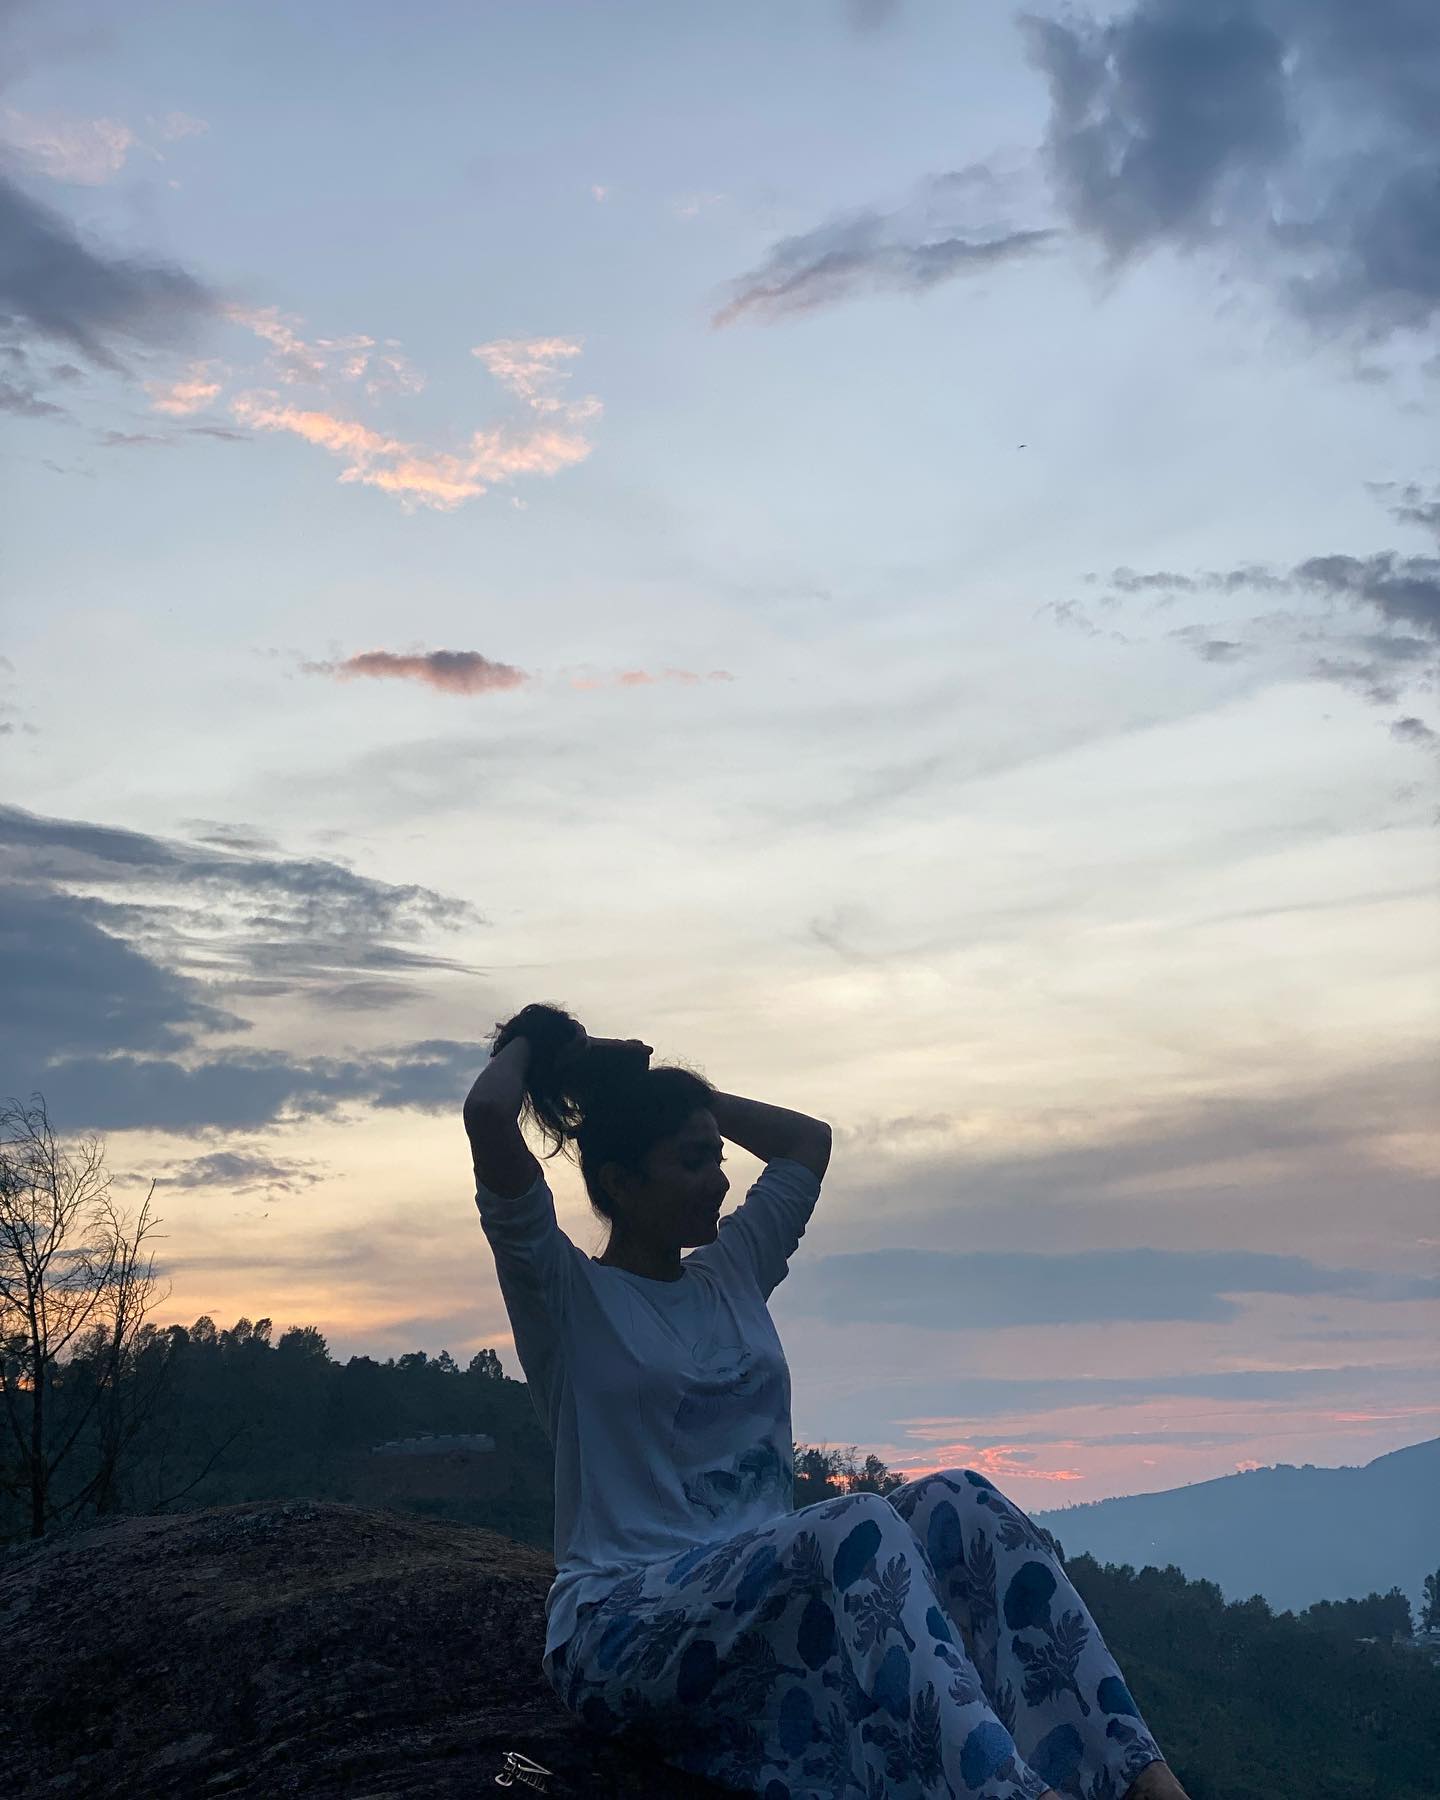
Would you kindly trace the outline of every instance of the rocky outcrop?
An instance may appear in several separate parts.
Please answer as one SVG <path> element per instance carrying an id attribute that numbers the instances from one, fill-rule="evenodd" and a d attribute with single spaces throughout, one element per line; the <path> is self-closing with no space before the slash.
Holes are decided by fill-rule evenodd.
<path id="1" fill-rule="evenodd" d="M 193 1800 L 199 1796 L 345 1796 L 347 1800 L 473 1800 L 488 1792 L 660 1800 L 716 1800 L 727 1791 L 656 1762 L 637 1746 L 595 1736 L 563 1709 L 541 1673 L 545 1595 L 555 1571 L 549 1556 L 482 1529 L 329 1503 L 292 1501 L 240 1505 L 178 1515 L 119 1519 L 0 1554 L 0 1790 L 11 1800 L 50 1795 L 70 1800 Z M 495 1783 L 513 1751 L 552 1772 L 535 1785 Z"/>

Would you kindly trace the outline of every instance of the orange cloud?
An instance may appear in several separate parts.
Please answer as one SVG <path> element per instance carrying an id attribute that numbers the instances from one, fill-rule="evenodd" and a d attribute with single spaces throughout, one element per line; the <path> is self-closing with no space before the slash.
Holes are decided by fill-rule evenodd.
<path id="1" fill-rule="evenodd" d="M 284 405 L 272 394 L 238 396 L 231 406 L 236 417 L 259 430 L 290 432 L 344 459 L 348 463 L 339 478 L 342 483 L 360 482 L 400 496 L 409 511 L 418 505 L 443 512 L 485 493 L 491 485 L 523 475 L 551 475 L 588 457 L 591 445 L 577 433 L 550 427 L 516 434 L 499 428 L 472 433 L 466 452 L 450 453 L 408 443 L 336 414 Z"/>
<path id="2" fill-rule="evenodd" d="M 184 416 L 200 410 L 220 393 L 222 382 L 208 379 L 210 365 L 204 361 L 192 364 L 185 376 L 173 382 L 146 382 L 146 388 L 151 397 L 152 410 L 174 416 Z"/>
<path id="3" fill-rule="evenodd" d="M 475 651 L 439 651 L 403 655 L 380 650 L 361 653 L 339 662 L 302 664 L 306 672 L 327 674 L 342 681 L 362 678 L 414 680 L 442 692 L 466 695 L 511 689 L 531 679 L 523 670 L 489 659 Z"/>
<path id="4" fill-rule="evenodd" d="M 459 450 L 439 449 L 403 439 L 354 419 L 332 400 L 339 384 L 360 384 L 371 398 L 388 393 L 416 394 L 425 387 L 425 377 L 402 353 L 397 339 L 376 340 L 365 334 L 308 340 L 299 332 L 299 321 L 272 307 L 256 308 L 232 302 L 224 314 L 267 344 L 266 371 L 274 381 L 322 389 L 322 398 L 312 406 L 295 405 L 274 389 L 256 388 L 230 402 L 235 417 L 257 430 L 289 432 L 345 460 L 340 482 L 364 484 L 397 496 L 407 512 L 422 507 L 445 512 L 486 493 L 491 486 L 523 476 L 550 476 L 586 459 L 592 448 L 583 428 L 603 410 L 597 397 L 564 400 L 556 390 L 567 374 L 560 364 L 581 354 L 580 341 L 559 337 L 497 340 L 472 349 L 501 384 L 524 403 L 533 418 L 475 430 Z M 164 393 L 176 403 L 162 409 L 176 410 L 186 384 L 176 383 Z"/>
<path id="5" fill-rule="evenodd" d="M 385 392 L 418 393 L 426 386 L 426 376 L 400 351 L 399 340 L 387 338 L 382 346 L 366 334 L 308 340 L 296 329 L 298 321 L 281 315 L 277 307 L 254 308 L 232 303 L 224 309 L 226 318 L 252 332 L 270 347 L 269 365 L 274 377 L 285 383 L 321 386 L 332 380 L 364 383 L 365 391 L 373 397 Z"/>

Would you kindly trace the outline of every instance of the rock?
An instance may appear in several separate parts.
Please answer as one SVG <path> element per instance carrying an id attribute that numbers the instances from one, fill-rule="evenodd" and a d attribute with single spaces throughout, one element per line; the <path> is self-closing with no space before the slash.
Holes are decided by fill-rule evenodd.
<path id="1" fill-rule="evenodd" d="M 565 1711 L 543 1677 L 544 1599 L 555 1569 L 549 1556 L 483 1529 L 329 1502 L 252 1503 L 185 1514 L 116 1519 L 17 1549 L 0 1560 L 0 1663 L 7 1691 L 0 1713 L 0 1786 L 8 1800 L 61 1795 L 66 1800 L 191 1800 L 195 1796 L 344 1796 L 346 1800 L 474 1800 L 486 1793 L 584 1795 L 589 1800 L 717 1800 L 729 1791 L 660 1763 L 640 1745 L 598 1737 Z M 552 1772 L 537 1785 L 495 1783 L 511 1751 Z"/>

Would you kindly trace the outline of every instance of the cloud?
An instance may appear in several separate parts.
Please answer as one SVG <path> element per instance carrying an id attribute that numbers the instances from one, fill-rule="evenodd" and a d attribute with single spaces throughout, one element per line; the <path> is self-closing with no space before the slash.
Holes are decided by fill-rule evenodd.
<path id="1" fill-rule="evenodd" d="M 1175 626 L 1168 634 L 1214 664 L 1234 663 L 1275 647 L 1301 656 L 1304 675 L 1345 686 L 1375 705 L 1396 706 L 1407 685 L 1417 682 L 1433 688 L 1440 679 L 1440 556 L 1385 550 L 1362 556 L 1340 553 L 1311 556 L 1285 569 L 1251 564 L 1193 572 L 1114 570 L 1107 579 L 1117 595 L 1154 595 L 1153 607 L 1164 608 L 1181 596 L 1216 594 L 1312 595 L 1346 611 L 1372 614 L 1379 630 L 1332 630 L 1321 614 L 1269 610 L 1250 619 L 1248 636 L 1219 635 L 1211 622 Z M 1440 519 L 1440 504 L 1417 485 L 1370 484 L 1398 520 L 1431 530 Z M 1398 740 L 1428 745 L 1428 728 L 1417 719 L 1391 727 Z M 1072 601 L 1045 606 L 1061 620 L 1079 604 Z M 1117 604 L 1114 595 L 1101 604 Z"/>
<path id="2" fill-rule="evenodd" d="M 95 433 L 94 441 L 103 448 L 124 449 L 155 447 L 176 447 L 187 438 L 199 436 L 225 442 L 248 443 L 253 441 L 249 433 L 222 427 L 201 424 L 181 426 L 164 432 L 130 432 L 112 429 L 106 429 Z"/>
<path id="3" fill-rule="evenodd" d="M 412 680 L 449 694 L 466 695 L 509 690 L 535 679 L 529 672 L 492 660 L 475 651 L 443 651 L 400 653 L 384 651 L 363 652 L 339 661 L 303 661 L 300 666 L 304 672 L 345 680 L 364 678 Z M 701 672 L 668 666 L 660 671 L 629 669 L 605 676 L 574 676 L 567 684 L 574 689 L 587 691 L 619 687 L 635 687 L 670 682 L 692 685 L 705 681 L 734 681 L 733 673 L 722 669 Z"/>
<path id="4" fill-rule="evenodd" d="M 157 161 L 166 161 L 165 154 L 149 145 L 125 122 L 107 117 L 89 119 L 52 115 L 42 118 L 6 105 L 0 117 L 0 154 L 6 153 L 29 172 L 70 185 L 104 185 L 120 173 L 133 151 L 146 150 Z M 171 142 L 205 133 L 209 128 L 207 121 L 177 110 L 158 118 L 146 119 L 162 142 Z"/>
<path id="5" fill-rule="evenodd" d="M 166 1053 L 184 1049 L 198 1031 L 213 1033 L 243 1030 L 243 1021 L 218 1005 L 202 984 L 158 962 L 103 926 L 107 913 L 103 903 L 44 884 L 23 884 L 0 882 L 0 940 L 5 946 L 7 1001 L 0 1018 L 0 1054 L 12 1088 L 27 1081 L 26 1066 L 37 1072 L 57 1057 L 111 1052 Z"/>
<path id="6" fill-rule="evenodd" d="M 426 653 L 402 654 L 380 651 L 359 653 L 339 662 L 307 662 L 300 665 L 308 673 L 327 675 L 342 681 L 363 678 L 412 680 L 449 694 L 468 695 L 512 689 L 531 679 L 523 670 L 489 659 L 477 652 L 440 650 Z"/>
<path id="7" fill-rule="evenodd" d="M 1234 640 L 1216 638 L 1207 634 L 1203 627 L 1187 626 L 1174 631 L 1171 635 L 1188 642 L 1202 660 L 1213 663 L 1231 663 L 1242 660 L 1253 653 L 1253 647 Z"/>
<path id="8" fill-rule="evenodd" d="M 71 416 L 66 408 L 41 398 L 33 388 L 19 386 L 0 377 L 0 411 L 23 417 L 38 418 L 44 417 L 67 418 Z"/>
<path id="9" fill-rule="evenodd" d="M 58 118 L 42 119 L 6 106 L 0 128 L 2 145 L 40 174 L 57 181 L 81 185 L 104 185 L 120 170 L 138 141 L 135 133 L 124 122 L 104 117 L 91 120 Z"/>
<path id="10" fill-rule="evenodd" d="M 389 1047 L 350 1057 L 299 1059 L 281 1051 L 239 1052 L 186 1059 L 142 1057 L 126 1053 L 63 1058 L 47 1066 L 27 1063 L 28 1076 L 10 1088 L 17 1093 L 38 1087 L 65 1130 L 151 1130 L 184 1134 L 203 1131 L 249 1131 L 311 1117 L 336 1115 L 356 1106 L 441 1112 L 457 1108 L 485 1057 L 475 1044 L 437 1040 Z"/>
<path id="11" fill-rule="evenodd" d="M 360 381 L 369 366 L 376 339 L 362 334 L 306 341 L 295 328 L 299 321 L 282 316 L 277 307 L 252 307 L 233 302 L 225 307 L 225 318 L 248 329 L 270 346 L 270 368 L 274 377 L 287 384 L 302 383 L 317 385 L 332 379 Z"/>
<path id="12" fill-rule="evenodd" d="M 70 381 L 81 373 L 68 364 L 52 366 L 42 374 L 27 348 L 20 343 L 0 343 L 0 410 L 15 416 L 37 418 L 45 417 L 70 419 L 72 415 L 66 408 L 43 397 L 41 390 L 44 380 Z M 0 330 L 12 323 L 0 317 Z"/>
<path id="13" fill-rule="evenodd" d="M 223 821 L 216 821 L 202 818 L 183 821 L 184 829 L 200 842 L 228 850 L 240 852 L 276 851 L 279 847 L 273 838 L 250 825 L 236 825 Z"/>
<path id="14" fill-rule="evenodd" d="M 1371 484 L 1371 491 L 1381 496 L 1394 495 L 1394 501 L 1389 508 L 1399 522 L 1418 525 L 1440 539 L 1440 489 L 1427 491 L 1414 483 L 1402 485 L 1387 483 Z"/>
<path id="15" fill-rule="evenodd" d="M 233 415 L 256 430 L 292 433 L 345 461 L 339 482 L 367 484 L 399 497 L 407 512 L 418 506 L 446 512 L 486 493 L 491 486 L 523 476 L 551 476 L 586 459 L 593 447 L 579 431 L 560 425 L 523 430 L 500 427 L 472 432 L 463 452 L 454 453 L 424 448 L 324 410 L 307 410 L 285 405 L 276 394 L 239 395 L 232 403 Z"/>
<path id="16" fill-rule="evenodd" d="M 924 1249 L 891 1249 L 810 1258 L 791 1271 L 786 1290 L 791 1309 L 814 1316 L 946 1330 L 1127 1321 L 1228 1321 L 1242 1314 L 1234 1295 L 1327 1295 L 1383 1300 L 1440 1300 L 1440 1278 L 1380 1275 L 1362 1270 L 1324 1267 L 1301 1257 L 1240 1251 L 1095 1250 L 1053 1254 L 1015 1251 L 949 1252 L 931 1246 Z"/>
<path id="17" fill-rule="evenodd" d="M 1146 0 L 1108 24 L 1029 17 L 1022 20 L 1032 57 L 1049 79 L 1052 105 L 1047 148 L 1062 199 L 1076 227 L 1097 236 L 1118 259 L 1165 237 L 1194 242 L 1222 230 L 1232 209 L 1245 206 L 1245 189 L 1286 154 L 1291 136 L 1283 68 L 1285 44 L 1248 4 L 1217 9 L 1192 0 Z"/>
<path id="18" fill-rule="evenodd" d="M 1398 741 L 1430 749 L 1440 747 L 1440 735 L 1415 715 L 1401 717 L 1390 724 L 1390 732 Z"/>
<path id="19" fill-rule="evenodd" d="M 218 1151 L 173 1165 L 164 1173 L 156 1177 L 157 1185 L 190 1189 L 218 1188 L 237 1194 L 264 1192 L 295 1193 L 325 1180 L 311 1159 L 279 1159 L 255 1151 Z"/>
<path id="20" fill-rule="evenodd" d="M 283 973 L 294 986 L 310 980 L 333 981 L 336 972 L 457 967 L 447 960 L 392 942 L 393 934 L 452 929 L 476 921 L 469 904 L 414 884 L 397 885 L 376 881 L 332 861 L 245 853 L 84 822 L 57 820 L 0 804 L 0 855 L 8 884 L 59 893 L 82 888 L 120 894 L 122 899 L 85 898 L 88 924 L 146 946 L 177 968 L 198 960 L 212 972 Z"/>
<path id="21" fill-rule="evenodd" d="M 1373 607 L 1388 623 L 1413 625 L 1430 638 L 1440 641 L 1440 557 L 1402 556 L 1390 550 L 1361 558 L 1343 554 L 1309 558 L 1291 570 L 1290 579 L 1298 585 L 1344 600 Z"/>
<path id="22" fill-rule="evenodd" d="M 916 1429 L 932 1418 L 954 1424 L 957 1395 L 964 1402 L 960 1423 L 1082 1406 L 1141 1402 L 1159 1397 L 1218 1399 L 1238 1402 L 1332 1400 L 1349 1393 L 1362 1401 L 1373 1401 L 1376 1390 L 1376 1367 L 1362 1364 L 1292 1369 L 1243 1369 L 1106 1376 L 993 1377 L 965 1373 L 961 1381 L 949 1370 L 873 1390 L 858 1382 L 848 1396 L 857 1425 L 864 1414 L 892 1424 L 897 1421 Z M 1434 1365 L 1385 1367 L 1386 1379 L 1414 1378 L 1432 1387 Z M 784 1283 L 787 1291 L 796 1271 Z M 1007 1443 L 1018 1441 L 1006 1432 Z"/>
<path id="23" fill-rule="evenodd" d="M 220 393 L 223 383 L 210 377 L 211 362 L 199 361 L 192 364 L 182 377 L 168 381 L 153 381 L 145 384 L 154 411 L 178 417 L 189 415 L 202 409 Z"/>
<path id="24" fill-rule="evenodd" d="M 885 1249 L 897 1243 L 925 1244 L 940 1252 L 1011 1251 L 1041 1243 L 1052 1256 L 1073 1252 L 1128 1252 L 1140 1241 L 1190 1236 L 1196 1219 L 1204 1220 L 1201 1243 L 1228 1240 L 1258 1252 L 1290 1254 L 1298 1241 L 1315 1262 L 1349 1268 L 1368 1259 L 1377 1241 L 1405 1244 L 1432 1227 L 1434 1174 L 1421 1147 L 1432 1140 L 1437 1088 L 1433 1050 L 1422 1042 L 1410 1056 L 1368 1060 L 1329 1078 L 1283 1085 L 1270 1079 L 1243 1090 L 1139 1104 L 1131 1117 L 1058 1123 L 1038 1141 L 1012 1148 L 967 1143 L 964 1112 L 937 1119 L 880 1119 L 836 1126 L 836 1169 L 853 1169 L 844 1200 L 850 1242 L 858 1249 Z M 1297 916 L 1337 904 L 1321 900 L 1293 906 L 1219 908 L 1186 918 L 1183 929 L 1192 934 L 1253 919 L 1272 920 L 1281 931 Z M 1407 1140 L 1418 1147 L 1410 1157 L 1396 1152 Z M 1409 898 L 1429 897 L 1423 885 Z"/>
<path id="25" fill-rule="evenodd" d="M 207 121 L 180 111 L 173 111 L 158 119 L 150 119 L 164 140 L 171 141 L 209 132 L 209 125 Z"/>
<path id="26" fill-rule="evenodd" d="M 1347 633 L 1330 631 L 1312 615 L 1269 612 L 1252 620 L 1253 641 L 1216 638 L 1208 625 L 1183 626 L 1169 633 L 1210 662 L 1232 662 L 1258 653 L 1266 641 L 1303 653 L 1303 671 L 1309 678 L 1336 682 L 1378 706 L 1396 705 L 1406 685 L 1417 680 L 1433 684 L 1440 675 L 1440 560 L 1383 552 L 1368 556 L 1330 555 L 1311 558 L 1286 571 L 1264 573 L 1257 583 L 1252 568 L 1211 572 L 1187 578 L 1182 592 L 1218 591 L 1237 593 L 1254 584 L 1266 593 L 1282 588 L 1319 595 L 1332 603 L 1375 611 L 1384 629 Z M 1335 645 L 1340 654 L 1317 652 L 1314 647 L 1324 641 Z"/>
<path id="27" fill-rule="evenodd" d="M 1163 246 L 1212 249 L 1271 284 L 1297 313 L 1376 336 L 1430 322 L 1440 304 L 1440 158 L 1434 123 L 1440 98 L 1440 12 L 1410 0 L 1380 0 L 1361 8 L 1346 0 L 1240 0 L 1219 9 L 1207 0 L 1142 0 L 1100 22 L 1087 15 L 1022 19 L 1031 57 L 1047 78 L 1052 103 L 1045 150 L 1058 197 L 1071 223 L 1120 264 Z"/>
<path id="28" fill-rule="evenodd" d="M 721 192 L 705 192 L 686 195 L 673 204 L 672 211 L 676 217 L 688 220 L 699 216 L 705 208 L 721 203 L 727 197 Z"/>
<path id="29" fill-rule="evenodd" d="M 694 685 L 702 681 L 732 681 L 736 678 L 731 672 L 721 669 L 711 670 L 702 675 L 697 671 L 668 667 L 657 672 L 635 669 L 625 670 L 608 677 L 573 677 L 569 684 L 574 689 L 591 690 L 615 686 L 626 687 L 642 686 L 672 681 L 687 685 Z"/>
<path id="30" fill-rule="evenodd" d="M 0 172 L 0 307 L 12 315 L 11 325 L 67 345 L 97 366 L 119 374 L 129 373 L 116 345 L 137 344 L 167 346 L 188 336 L 198 322 L 214 312 L 217 302 L 211 290 L 179 266 L 112 254 L 83 242 L 66 218 L 31 197 Z"/>
<path id="31" fill-rule="evenodd" d="M 224 1041 L 253 1030 L 234 1005 L 252 995 L 294 995 L 357 1015 L 389 1005 L 408 974 L 461 966 L 393 936 L 458 925 L 475 917 L 467 904 L 421 888 L 378 883 L 332 862 L 236 852 L 0 807 L 0 941 L 9 978 L 0 1024 L 0 1092 L 17 1095 L 42 1090 L 67 1129 L 239 1130 L 358 1105 L 439 1109 L 453 1105 L 477 1066 L 476 1046 L 437 1039 L 327 1057 L 297 1057 L 273 1048 L 233 1048 Z"/>
<path id="32" fill-rule="evenodd" d="M 175 439 L 164 434 L 127 432 L 108 428 L 98 434 L 96 441 L 104 448 L 133 448 L 149 446 L 173 447 Z"/>
<path id="33" fill-rule="evenodd" d="M 1017 229 L 995 218 L 1002 186 L 992 171 L 979 167 L 928 178 L 907 207 L 891 213 L 863 209 L 775 243 L 762 263 L 733 283 L 729 300 L 713 315 L 712 324 L 719 329 L 747 317 L 770 322 L 805 313 L 867 292 L 924 292 L 941 283 L 1029 256 L 1055 239 L 1051 229 Z M 988 213 L 985 223 L 961 222 L 963 214 Z"/>
<path id="34" fill-rule="evenodd" d="M 545 338 L 496 340 L 473 348 L 471 354 L 481 360 L 495 380 L 538 412 L 546 413 L 564 411 L 566 403 L 557 395 L 559 384 L 568 378 L 569 371 L 556 365 L 581 354 L 582 344 L 577 340 L 553 337 Z"/>
<path id="35" fill-rule="evenodd" d="M 399 339 L 387 338 L 381 343 L 366 334 L 308 340 L 298 331 L 299 320 L 274 306 L 256 307 L 234 301 L 224 307 L 224 316 L 232 323 L 249 330 L 270 347 L 265 366 L 269 377 L 286 385 L 330 386 L 335 383 L 359 384 L 371 398 L 387 393 L 416 394 L 426 387 L 426 377 L 403 353 Z"/>

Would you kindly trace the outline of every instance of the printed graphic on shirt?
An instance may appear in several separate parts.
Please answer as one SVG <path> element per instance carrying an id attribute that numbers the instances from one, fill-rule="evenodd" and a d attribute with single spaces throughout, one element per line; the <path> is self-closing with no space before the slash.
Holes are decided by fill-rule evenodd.
<path id="1" fill-rule="evenodd" d="M 715 1519 L 738 1507 L 757 1500 L 769 1499 L 777 1512 L 789 1511 L 794 1494 L 792 1472 L 773 1441 L 764 1439 L 745 1450 L 726 1467 L 709 1469 L 682 1484 L 687 1499 Z"/>
<path id="2" fill-rule="evenodd" d="M 749 1444 L 722 1466 L 708 1468 L 681 1483 L 687 1499 L 714 1518 L 756 1500 L 768 1499 L 778 1512 L 789 1510 L 794 1493 L 791 1464 L 773 1440 L 774 1424 L 786 1414 L 787 1401 L 782 1371 L 744 1345 L 719 1346 L 705 1352 L 698 1344 L 692 1348 L 697 1361 L 709 1364 L 704 1374 L 695 1378 L 681 1401 L 674 1418 L 677 1446 L 683 1462 L 687 1433 L 713 1443 L 717 1434 L 732 1443 Z"/>
<path id="3" fill-rule="evenodd" d="M 773 1362 L 762 1359 L 748 1346 L 739 1344 L 708 1347 L 693 1346 L 692 1357 L 703 1372 L 692 1378 L 676 1412 L 674 1426 L 677 1434 L 707 1435 L 719 1428 L 732 1438 L 740 1438 L 755 1425 L 769 1426 L 785 1410 L 786 1398 L 781 1371 Z"/>

